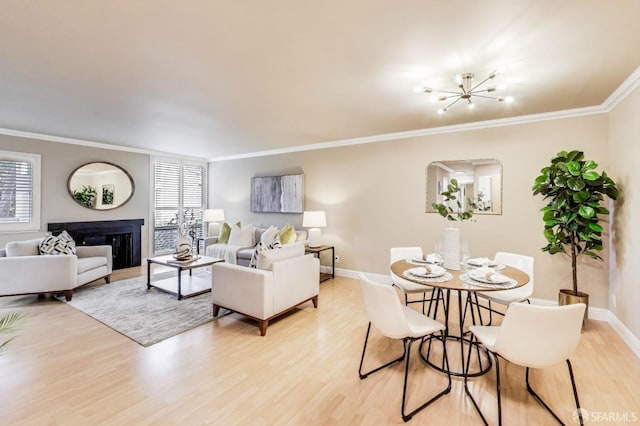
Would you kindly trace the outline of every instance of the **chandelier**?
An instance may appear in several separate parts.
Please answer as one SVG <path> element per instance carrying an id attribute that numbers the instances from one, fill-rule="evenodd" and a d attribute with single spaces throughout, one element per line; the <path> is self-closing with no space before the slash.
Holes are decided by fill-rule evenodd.
<path id="1" fill-rule="evenodd" d="M 510 103 L 514 100 L 512 96 L 504 96 L 490 95 L 500 89 L 506 88 L 506 85 L 496 86 L 486 86 L 485 84 L 506 70 L 507 67 L 493 70 L 485 79 L 474 85 L 474 73 L 465 73 L 456 75 L 455 80 L 459 90 L 444 90 L 434 89 L 430 87 L 419 87 L 415 89 L 416 92 L 428 94 L 434 92 L 441 94 L 433 101 L 449 101 L 445 107 L 438 110 L 439 115 L 445 113 L 460 101 L 466 101 L 467 108 L 471 110 L 476 108 L 472 98 L 483 98 L 496 100 L 500 102 Z"/>

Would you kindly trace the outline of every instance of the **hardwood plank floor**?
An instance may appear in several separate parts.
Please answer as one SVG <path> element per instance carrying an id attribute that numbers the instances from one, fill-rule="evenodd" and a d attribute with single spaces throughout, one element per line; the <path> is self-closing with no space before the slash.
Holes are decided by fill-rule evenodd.
<path id="1" fill-rule="evenodd" d="M 400 414 L 403 368 L 401 363 L 359 381 L 358 369 L 367 322 L 358 281 L 338 277 L 322 283 L 318 310 L 309 302 L 285 317 L 271 323 L 265 337 L 260 337 L 256 324 L 236 314 L 227 315 L 177 336 L 145 348 L 73 308 L 50 298 L 39 300 L 34 296 L 0 298 L 0 314 L 16 311 L 29 314 L 24 327 L 0 359 L 0 423 L 8 425 L 82 425 L 93 424 L 126 425 L 182 425 L 207 424 L 258 425 L 286 424 L 361 425 L 403 424 Z M 620 419 L 640 423 L 640 361 L 605 322 L 590 321 L 572 360 L 583 407 L 591 413 L 613 413 Z M 549 425 L 555 422 L 525 391 L 523 368 L 501 362 L 504 420 L 507 425 Z M 462 380 L 454 379 L 452 392 L 412 418 L 411 425 L 482 424 L 463 390 Z M 567 424 L 572 424 L 573 400 L 564 365 L 552 369 L 532 372 L 532 384 L 551 404 Z M 428 367 L 413 353 L 409 393 L 409 408 L 445 386 L 445 376 Z M 496 423 L 495 375 L 493 371 L 473 381 L 472 388 L 491 423 Z M 373 330 L 365 367 L 371 367 L 401 353 L 401 343 L 386 340 Z M 111 282 L 147 273 L 143 267 L 114 272 Z"/>

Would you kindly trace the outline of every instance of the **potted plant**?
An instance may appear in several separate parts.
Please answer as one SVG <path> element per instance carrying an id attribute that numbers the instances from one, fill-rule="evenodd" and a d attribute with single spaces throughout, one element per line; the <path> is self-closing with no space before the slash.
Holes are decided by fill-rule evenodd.
<path id="1" fill-rule="evenodd" d="M 83 185 L 82 190 L 73 190 L 73 196 L 75 200 L 82 205 L 89 208 L 94 208 L 96 203 L 97 191 L 93 186 L 89 185 Z"/>
<path id="2" fill-rule="evenodd" d="M 599 173 L 595 170 L 598 166 L 596 162 L 584 159 L 583 151 L 560 151 L 551 161 L 550 165 L 542 169 L 532 189 L 534 195 L 541 194 L 550 203 L 543 208 L 544 234 L 547 244 L 542 250 L 551 254 L 562 253 L 571 256 L 572 272 L 572 288 L 559 290 L 559 304 L 584 303 L 588 306 L 589 294 L 578 291 L 577 268 L 577 260 L 579 256 L 584 255 L 597 260 L 603 260 L 597 253 L 603 249 L 602 233 L 603 227 L 600 223 L 609 212 L 602 204 L 606 197 L 615 200 L 619 194 L 615 183 L 605 172 Z M 587 317 L 587 311 L 585 311 L 585 321 Z"/>
<path id="3" fill-rule="evenodd" d="M 16 332 L 18 329 L 19 324 L 26 316 L 26 314 L 12 313 L 0 317 L 0 334 L 10 334 Z M 0 343 L 0 354 L 5 350 L 7 345 L 16 337 L 14 336 Z"/>
<path id="4" fill-rule="evenodd" d="M 461 198 L 462 194 L 457 179 L 452 178 L 447 186 L 447 190 L 442 192 L 443 199 L 443 203 L 432 203 L 432 207 L 443 217 L 452 223 L 456 221 L 463 222 L 466 220 L 474 221 L 473 215 L 478 206 L 474 199 L 467 197 L 464 207 Z M 455 270 L 460 270 L 460 250 L 461 246 L 460 239 L 460 230 L 450 225 L 444 232 L 444 268 Z M 482 194 L 478 194 L 478 199 L 482 199 Z M 468 257 L 468 252 L 464 255 Z"/>

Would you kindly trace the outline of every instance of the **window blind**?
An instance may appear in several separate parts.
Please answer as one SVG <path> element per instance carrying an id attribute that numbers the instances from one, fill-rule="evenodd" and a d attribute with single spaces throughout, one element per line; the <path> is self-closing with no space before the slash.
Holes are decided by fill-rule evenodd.
<path id="1" fill-rule="evenodd" d="M 33 217 L 33 188 L 34 172 L 32 163 L 28 161 L 10 160 L 0 160 L 0 222 L 5 223 L 28 223 L 32 221 Z"/>

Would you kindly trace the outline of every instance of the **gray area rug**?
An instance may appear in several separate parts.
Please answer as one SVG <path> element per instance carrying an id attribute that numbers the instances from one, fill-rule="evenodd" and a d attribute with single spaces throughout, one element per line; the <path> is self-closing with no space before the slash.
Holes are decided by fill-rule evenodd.
<path id="1" fill-rule="evenodd" d="M 146 347 L 213 320 L 211 298 L 211 293 L 206 293 L 178 301 L 175 296 L 153 288 L 146 290 L 146 276 L 87 287 L 81 287 L 74 290 L 72 300 L 66 303 L 135 341 L 141 345 Z M 153 276 L 152 281 L 177 275 L 176 272 L 166 272 Z M 206 271 L 193 271 L 194 275 L 209 277 Z M 64 302 L 64 296 L 58 299 Z"/>

